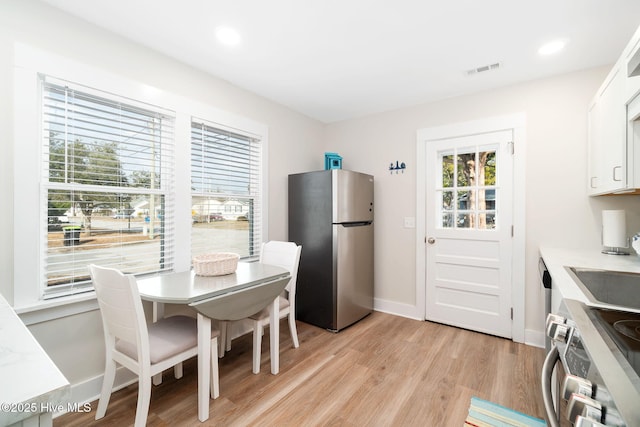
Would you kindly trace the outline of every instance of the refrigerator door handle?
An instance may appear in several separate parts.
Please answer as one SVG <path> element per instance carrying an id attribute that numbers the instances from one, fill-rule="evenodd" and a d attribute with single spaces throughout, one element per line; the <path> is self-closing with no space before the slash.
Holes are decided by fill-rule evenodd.
<path id="1" fill-rule="evenodd" d="M 344 227 L 356 227 L 369 225 L 373 222 L 369 221 L 360 221 L 358 222 L 354 222 L 338 223 L 335 225 L 341 225 Z"/>

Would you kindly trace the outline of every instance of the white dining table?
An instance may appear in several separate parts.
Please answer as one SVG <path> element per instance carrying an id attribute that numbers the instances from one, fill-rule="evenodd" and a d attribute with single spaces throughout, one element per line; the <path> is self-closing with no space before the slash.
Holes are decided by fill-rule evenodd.
<path id="1" fill-rule="evenodd" d="M 255 262 L 239 262 L 235 273 L 221 276 L 198 276 L 192 271 L 166 273 L 138 279 L 138 287 L 141 298 L 154 303 L 154 320 L 163 315 L 163 303 L 184 304 L 194 307 L 213 298 L 224 302 L 225 295 L 236 298 L 246 295 L 251 298 L 252 290 L 276 281 L 284 282 L 290 275 L 289 271 L 281 267 Z M 244 312 L 241 317 L 233 316 L 229 317 L 227 312 L 216 318 L 216 313 L 206 316 L 198 312 L 198 417 L 201 422 L 209 419 L 209 407 L 211 356 L 211 316 L 217 320 L 233 320 L 244 317 L 248 314 Z M 270 304 L 270 345 L 271 373 L 275 375 L 279 373 L 279 309 L 277 296 Z"/>

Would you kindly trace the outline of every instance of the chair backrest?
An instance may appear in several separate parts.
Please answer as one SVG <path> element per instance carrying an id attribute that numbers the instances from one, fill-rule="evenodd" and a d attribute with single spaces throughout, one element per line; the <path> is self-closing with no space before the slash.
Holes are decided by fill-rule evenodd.
<path id="1" fill-rule="evenodd" d="M 101 267 L 91 264 L 89 268 L 99 305 L 103 322 L 106 346 L 115 346 L 116 339 L 121 339 L 136 346 L 138 356 L 137 361 L 144 362 L 148 354 L 149 342 L 145 316 L 137 285 L 137 281 L 133 275 L 125 275 L 117 269 Z"/>
<path id="2" fill-rule="evenodd" d="M 295 292 L 298 268 L 300 259 L 302 246 L 297 245 L 292 242 L 274 241 L 270 241 L 262 244 L 260 258 L 260 262 L 282 267 L 288 270 L 292 276 L 285 289 L 289 292 L 289 299 L 295 301 Z"/>

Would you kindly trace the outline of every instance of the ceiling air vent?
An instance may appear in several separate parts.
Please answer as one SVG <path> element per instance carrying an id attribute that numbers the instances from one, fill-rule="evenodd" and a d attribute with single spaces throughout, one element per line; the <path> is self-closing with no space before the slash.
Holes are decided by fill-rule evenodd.
<path id="1" fill-rule="evenodd" d="M 492 64 L 486 65 L 469 70 L 465 73 L 468 75 L 473 75 L 485 72 L 499 69 L 502 65 L 498 62 Z"/>

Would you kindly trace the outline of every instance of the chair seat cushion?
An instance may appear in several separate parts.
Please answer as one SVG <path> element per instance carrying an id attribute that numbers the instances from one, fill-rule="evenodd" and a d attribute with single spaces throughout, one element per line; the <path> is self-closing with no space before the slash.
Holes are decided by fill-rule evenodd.
<path id="1" fill-rule="evenodd" d="M 161 319 L 154 323 L 148 324 L 148 330 L 150 350 L 150 360 L 152 364 L 159 362 L 189 349 L 197 346 L 197 319 L 186 316 L 173 316 Z M 136 346 L 123 340 L 117 340 L 116 349 L 137 361 L 137 355 Z"/>
<path id="2" fill-rule="evenodd" d="M 251 316 L 250 315 L 250 319 L 257 320 L 261 320 L 269 317 L 269 310 L 270 306 L 266 307 L 259 312 Z M 279 310 L 281 311 L 286 308 L 290 305 L 289 301 L 284 297 L 282 296 L 278 296 L 279 302 Z"/>

